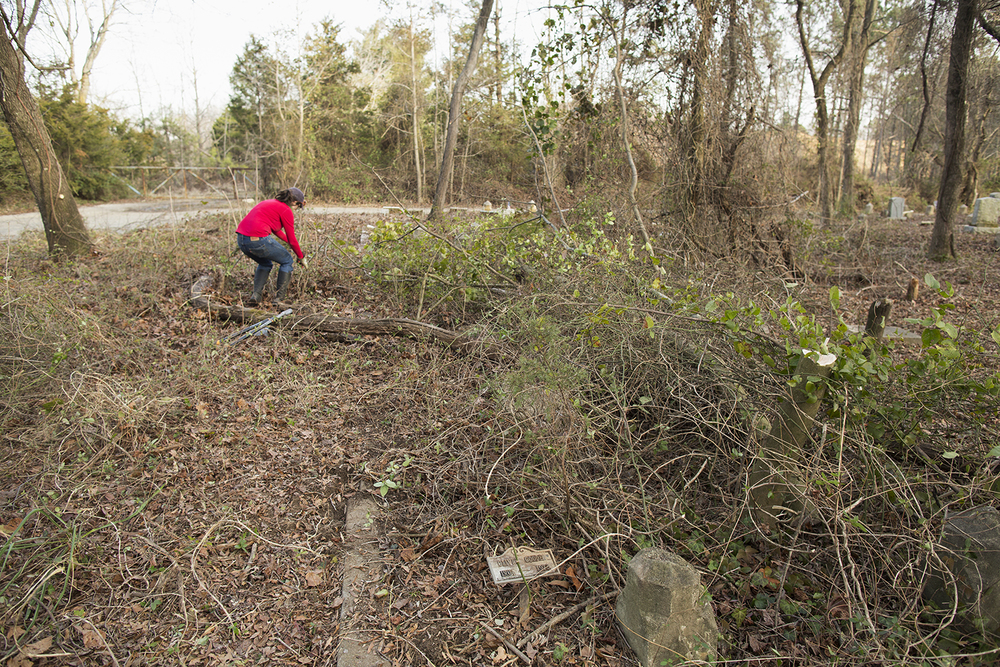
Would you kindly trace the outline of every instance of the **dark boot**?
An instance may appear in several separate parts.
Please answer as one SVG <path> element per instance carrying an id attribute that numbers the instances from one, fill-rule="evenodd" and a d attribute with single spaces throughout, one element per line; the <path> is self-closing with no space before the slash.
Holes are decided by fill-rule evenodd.
<path id="1" fill-rule="evenodd" d="M 288 272 L 279 271 L 277 276 L 276 289 L 274 300 L 278 302 L 284 301 L 292 273 Z"/>
<path id="2" fill-rule="evenodd" d="M 263 292 L 267 284 L 271 268 L 258 265 L 254 275 L 253 286 L 253 290 L 249 300 L 249 305 L 256 306 L 263 300 Z"/>

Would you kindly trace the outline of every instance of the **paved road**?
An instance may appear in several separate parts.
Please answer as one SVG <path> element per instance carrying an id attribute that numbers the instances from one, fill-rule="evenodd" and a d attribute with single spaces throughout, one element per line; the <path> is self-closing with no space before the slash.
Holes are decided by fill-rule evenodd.
<path id="1" fill-rule="evenodd" d="M 127 231 L 139 228 L 180 222 L 187 216 L 205 212 L 217 212 L 239 209 L 240 216 L 248 209 L 248 204 L 219 200 L 188 199 L 168 201 L 149 200 L 121 203 L 81 206 L 80 210 L 89 231 Z M 43 231 L 40 214 L 36 212 L 0 216 L 0 239 L 16 238 L 25 231 Z M 307 206 L 306 213 L 330 214 L 345 213 L 357 213 L 380 214 L 386 212 L 385 207 L 347 207 Z"/>

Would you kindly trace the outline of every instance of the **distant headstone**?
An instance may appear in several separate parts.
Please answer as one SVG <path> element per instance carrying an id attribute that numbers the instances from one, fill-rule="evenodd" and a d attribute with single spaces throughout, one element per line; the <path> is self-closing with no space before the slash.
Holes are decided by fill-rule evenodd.
<path id="1" fill-rule="evenodd" d="M 994 192 L 989 195 L 992 198 L 1000 198 L 1000 192 Z"/>
<path id="2" fill-rule="evenodd" d="M 901 197 L 894 197 L 890 199 L 888 213 L 888 217 L 891 219 L 903 219 L 905 211 L 905 200 Z"/>
<path id="3" fill-rule="evenodd" d="M 713 661 L 717 655 L 719 632 L 712 607 L 698 571 L 681 557 L 666 550 L 657 548 L 647 548 L 639 551 L 629 563 L 625 587 L 619 595 L 616 607 L 616 620 L 642 667 L 655 667 L 692 661 Z"/>
<path id="4" fill-rule="evenodd" d="M 865 205 L 864 212 L 866 216 L 871 216 L 874 211 L 874 205 L 870 202 Z"/>
<path id="5" fill-rule="evenodd" d="M 958 213 L 961 215 L 967 215 L 969 211 L 968 206 L 964 204 L 961 204 L 958 209 Z"/>
<path id="6" fill-rule="evenodd" d="M 924 598 L 934 604 L 940 612 L 948 614 L 956 604 L 960 622 L 968 628 L 995 635 L 1000 631 L 1000 512 L 989 505 L 956 513 L 944 521 L 942 541 L 937 547 L 933 562 L 943 564 L 948 571 L 938 570 L 928 579 L 923 592 Z"/>
<path id="7" fill-rule="evenodd" d="M 927 206 L 925 211 L 925 215 L 930 216 L 934 216 L 936 213 L 935 205 L 931 204 Z"/>
<path id="8" fill-rule="evenodd" d="M 998 227 L 998 221 L 1000 221 L 1000 198 L 987 197 L 976 200 L 972 216 L 972 224 L 978 227 L 988 227 L 993 228 Z"/>

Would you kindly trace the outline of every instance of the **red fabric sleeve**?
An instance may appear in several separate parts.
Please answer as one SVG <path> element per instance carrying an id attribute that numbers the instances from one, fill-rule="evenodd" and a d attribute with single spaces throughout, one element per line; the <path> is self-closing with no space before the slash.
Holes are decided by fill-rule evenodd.
<path id="1" fill-rule="evenodd" d="M 305 256 L 300 247 L 294 232 L 294 214 L 289 207 L 286 214 L 281 215 L 281 220 L 284 233 L 283 235 L 280 229 L 275 232 L 282 240 L 289 244 L 299 259 L 301 259 Z"/>

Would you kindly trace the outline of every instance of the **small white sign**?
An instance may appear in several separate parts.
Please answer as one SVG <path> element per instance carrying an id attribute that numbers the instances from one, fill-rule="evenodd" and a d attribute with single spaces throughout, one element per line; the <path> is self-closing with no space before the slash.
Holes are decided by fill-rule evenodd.
<path id="1" fill-rule="evenodd" d="M 498 556 L 486 557 L 494 583 L 498 584 L 525 582 L 546 575 L 558 574 L 554 557 L 551 550 L 536 550 L 525 547 L 511 547 Z"/>

